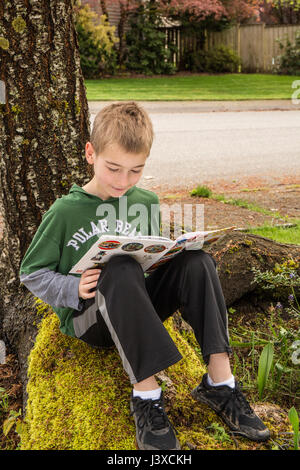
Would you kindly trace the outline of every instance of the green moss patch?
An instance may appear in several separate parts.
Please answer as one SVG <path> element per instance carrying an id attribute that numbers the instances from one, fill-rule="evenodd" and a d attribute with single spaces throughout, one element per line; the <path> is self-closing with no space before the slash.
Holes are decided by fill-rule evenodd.
<path id="1" fill-rule="evenodd" d="M 28 383 L 28 398 L 26 414 L 21 431 L 20 450 L 136 450 L 134 418 L 130 415 L 129 402 L 131 386 L 116 349 L 96 349 L 77 339 L 62 334 L 59 329 L 59 320 L 55 314 L 49 314 L 41 321 L 35 344 L 29 356 Z M 257 444 L 242 438 L 232 439 L 229 429 L 224 429 L 221 421 L 210 409 L 194 401 L 189 392 L 199 383 L 206 368 L 192 346 L 173 326 L 172 317 L 165 322 L 166 328 L 183 356 L 182 360 L 164 371 L 169 380 L 165 388 L 166 408 L 170 419 L 176 428 L 183 450 L 196 449 L 235 449 L 238 445 L 238 449 L 271 448 L 268 444 Z"/>

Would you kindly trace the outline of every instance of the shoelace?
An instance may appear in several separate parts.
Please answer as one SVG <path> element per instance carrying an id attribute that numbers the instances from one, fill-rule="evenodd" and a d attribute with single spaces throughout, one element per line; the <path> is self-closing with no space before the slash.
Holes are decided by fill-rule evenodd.
<path id="1" fill-rule="evenodd" d="M 248 414 L 253 414 L 253 410 L 248 402 L 242 392 L 243 391 L 243 387 L 241 382 L 240 384 L 236 383 L 236 386 L 234 390 L 235 395 L 241 406 L 242 411 L 246 412 Z"/>
<path id="2" fill-rule="evenodd" d="M 236 386 L 232 390 L 222 408 L 222 412 L 224 410 L 228 403 L 232 398 L 238 402 L 242 411 L 249 415 L 253 415 L 253 410 L 244 396 L 242 392 L 242 383 L 237 383 L 236 381 Z"/>
<path id="3" fill-rule="evenodd" d="M 142 412 L 137 421 L 138 428 L 142 428 L 146 424 L 148 420 L 152 425 L 152 430 L 158 430 L 162 429 L 166 427 L 170 424 L 169 420 L 163 409 L 161 399 L 155 400 L 140 400 L 134 403 L 134 409 L 131 413 L 131 416 L 136 411 Z"/>

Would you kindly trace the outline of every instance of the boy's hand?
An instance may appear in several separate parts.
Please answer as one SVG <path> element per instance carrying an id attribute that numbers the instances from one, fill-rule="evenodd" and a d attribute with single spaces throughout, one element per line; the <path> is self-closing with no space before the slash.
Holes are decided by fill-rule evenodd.
<path id="1" fill-rule="evenodd" d="M 79 296 L 83 299 L 87 299 L 95 297 L 96 291 L 92 292 L 88 292 L 91 291 L 89 290 L 96 287 L 101 271 L 101 269 L 89 269 L 84 272 L 81 276 L 81 277 L 79 285 Z"/>

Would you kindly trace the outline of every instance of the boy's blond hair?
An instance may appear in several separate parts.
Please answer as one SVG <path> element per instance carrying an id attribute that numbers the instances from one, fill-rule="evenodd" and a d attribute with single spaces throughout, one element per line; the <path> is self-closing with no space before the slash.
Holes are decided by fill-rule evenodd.
<path id="1" fill-rule="evenodd" d="M 134 101 L 122 102 L 110 104 L 97 113 L 94 122 L 90 140 L 97 155 L 103 151 L 108 145 L 117 144 L 129 153 L 143 153 L 148 157 L 152 146 L 154 135 L 152 123 L 146 111 Z"/>

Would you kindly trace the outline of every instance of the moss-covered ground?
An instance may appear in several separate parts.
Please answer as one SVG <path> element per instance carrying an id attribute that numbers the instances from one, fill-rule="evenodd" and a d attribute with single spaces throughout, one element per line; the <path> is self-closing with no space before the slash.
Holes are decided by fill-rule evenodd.
<path id="1" fill-rule="evenodd" d="M 62 334 L 59 329 L 59 321 L 55 314 L 47 314 L 40 323 L 38 336 L 29 358 L 28 402 L 25 418 L 19 428 L 21 450 L 84 450 L 136 450 L 134 422 L 129 409 L 130 384 L 116 349 L 96 349 L 79 340 Z M 272 431 L 272 440 L 267 443 L 255 443 L 241 437 L 234 437 L 214 412 L 205 406 L 194 401 L 189 392 L 199 383 L 206 369 L 197 351 L 193 332 L 181 334 L 171 317 L 164 324 L 183 356 L 182 360 L 166 370 L 158 378 L 165 392 L 166 409 L 169 417 L 178 432 L 178 436 L 183 450 L 237 449 L 241 450 L 260 449 L 271 449 L 277 433 L 276 421 L 274 412 L 263 417 L 264 421 Z M 287 418 L 285 415 L 282 423 L 286 432 L 291 431 Z"/>

